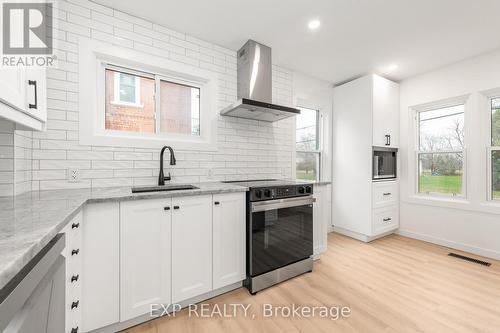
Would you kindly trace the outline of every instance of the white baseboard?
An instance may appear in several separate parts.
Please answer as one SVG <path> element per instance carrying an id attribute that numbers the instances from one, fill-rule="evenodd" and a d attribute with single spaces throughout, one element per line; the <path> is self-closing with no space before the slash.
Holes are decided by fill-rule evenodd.
<path id="1" fill-rule="evenodd" d="M 332 231 L 355 239 L 363 242 L 367 243 L 372 241 L 389 235 L 394 233 L 396 231 L 394 230 L 375 236 L 369 236 L 356 232 L 352 231 L 339 227 L 334 227 Z"/>
<path id="2" fill-rule="evenodd" d="M 500 252 L 494 250 L 486 249 L 470 245 L 464 244 L 435 237 L 428 235 L 416 233 L 399 229 L 396 233 L 403 236 L 420 240 L 439 245 L 454 249 L 457 249 L 462 251 L 467 252 L 481 256 L 490 258 L 500 260 Z"/>

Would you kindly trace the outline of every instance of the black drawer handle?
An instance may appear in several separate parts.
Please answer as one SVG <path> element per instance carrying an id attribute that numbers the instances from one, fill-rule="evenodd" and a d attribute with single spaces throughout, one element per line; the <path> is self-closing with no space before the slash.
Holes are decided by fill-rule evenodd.
<path id="1" fill-rule="evenodd" d="M 75 255 L 79 254 L 79 249 L 73 249 L 71 253 L 72 256 Z"/>
<path id="2" fill-rule="evenodd" d="M 387 192 L 382 194 L 384 195 L 382 196 L 388 196 L 392 194 L 391 192 Z"/>
<path id="3" fill-rule="evenodd" d="M 78 333 L 78 325 L 76 328 L 72 328 L 71 331 L 71 333 Z"/>
<path id="4" fill-rule="evenodd" d="M 73 301 L 71 305 L 71 309 L 78 308 L 79 302 L 79 300 L 75 301 Z"/>
<path id="5" fill-rule="evenodd" d="M 215 201 L 214 203 L 215 205 L 219 205 L 221 203 L 219 201 Z"/>
<path id="6" fill-rule="evenodd" d="M 174 210 L 176 210 L 180 208 L 179 206 L 174 206 Z"/>
<path id="7" fill-rule="evenodd" d="M 79 228 L 80 223 L 72 223 L 71 227 L 72 229 Z"/>
<path id="8" fill-rule="evenodd" d="M 169 208 L 171 207 L 168 206 L 164 207 L 165 212 L 166 211 L 171 209 Z"/>
<path id="9" fill-rule="evenodd" d="M 71 278 L 71 283 L 78 281 L 79 277 L 79 274 L 75 275 L 74 274 Z"/>
<path id="10" fill-rule="evenodd" d="M 383 221 L 386 222 L 393 220 L 390 218 L 384 218 Z"/>
<path id="11" fill-rule="evenodd" d="M 28 85 L 30 85 L 34 86 L 34 104 L 31 104 L 31 103 L 28 105 L 29 109 L 37 109 L 37 82 L 34 80 L 28 80 Z"/>

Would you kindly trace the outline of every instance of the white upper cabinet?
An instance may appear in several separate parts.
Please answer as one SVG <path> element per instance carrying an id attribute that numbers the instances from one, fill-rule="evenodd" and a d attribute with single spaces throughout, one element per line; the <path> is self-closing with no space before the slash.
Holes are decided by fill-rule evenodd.
<path id="1" fill-rule="evenodd" d="M 181 197 L 172 198 L 172 248 L 172 302 L 176 303 L 203 294 L 212 290 L 212 195 L 201 195 L 203 196 Z"/>
<path id="2" fill-rule="evenodd" d="M 171 210 L 171 199 L 163 199 L 127 201 L 120 204 L 120 317 L 120 321 L 125 321 L 146 313 L 150 312 L 150 304 L 171 304 L 171 298 Z"/>
<path id="3" fill-rule="evenodd" d="M 20 69 L 16 67 L 8 68 L 10 67 L 0 67 L 0 99 L 2 103 L 8 104 L 12 107 L 20 109 L 26 108 L 26 96 L 27 87 L 25 87 L 25 71 Z"/>
<path id="4" fill-rule="evenodd" d="M 46 68 L 14 67 L 10 68 L 5 66 L 0 68 L 0 117 L 10 120 L 16 123 L 30 128 L 36 130 L 42 130 L 45 128 L 47 103 Z"/>
<path id="5" fill-rule="evenodd" d="M 219 288 L 244 280 L 246 276 L 246 246 L 245 237 L 246 217 L 245 196 L 244 192 L 237 193 L 217 194 L 213 195 L 213 289 Z"/>
<path id="6" fill-rule="evenodd" d="M 376 75 L 372 75 L 373 95 L 373 145 L 377 146 L 398 147 L 399 143 L 399 84 Z"/>

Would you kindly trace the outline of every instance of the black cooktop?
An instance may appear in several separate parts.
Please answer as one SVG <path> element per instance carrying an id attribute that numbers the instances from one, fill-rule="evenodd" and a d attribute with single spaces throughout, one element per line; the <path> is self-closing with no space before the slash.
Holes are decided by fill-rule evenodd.
<path id="1" fill-rule="evenodd" d="M 309 183 L 300 182 L 289 180 L 267 179 L 257 179 L 255 180 L 242 180 L 226 181 L 222 181 L 222 183 L 233 183 L 242 185 L 250 188 L 265 187 L 285 186 L 296 185 L 305 185 Z"/>

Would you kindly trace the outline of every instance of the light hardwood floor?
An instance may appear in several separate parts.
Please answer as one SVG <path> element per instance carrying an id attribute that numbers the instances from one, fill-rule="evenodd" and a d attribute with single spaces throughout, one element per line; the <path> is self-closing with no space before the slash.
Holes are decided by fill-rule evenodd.
<path id="1" fill-rule="evenodd" d="M 431 332 L 500 332 L 500 262 L 491 260 L 493 266 L 485 267 L 446 256 L 450 249 L 395 235 L 366 244 L 337 234 L 330 234 L 328 238 L 328 250 L 314 265 L 314 271 L 283 283 L 252 296 L 243 288 L 206 301 L 210 306 L 234 303 L 247 303 L 252 305 L 251 311 L 256 314 L 255 319 L 239 316 L 235 318 L 203 318 L 189 317 L 187 309 L 178 312 L 175 318 L 161 318 L 127 330 L 128 333 L 213 332 Z M 334 321 L 323 318 L 292 319 L 280 318 L 262 318 L 261 306 L 264 302 L 279 305 L 309 305 L 350 306 L 352 313 L 350 317 Z"/>

